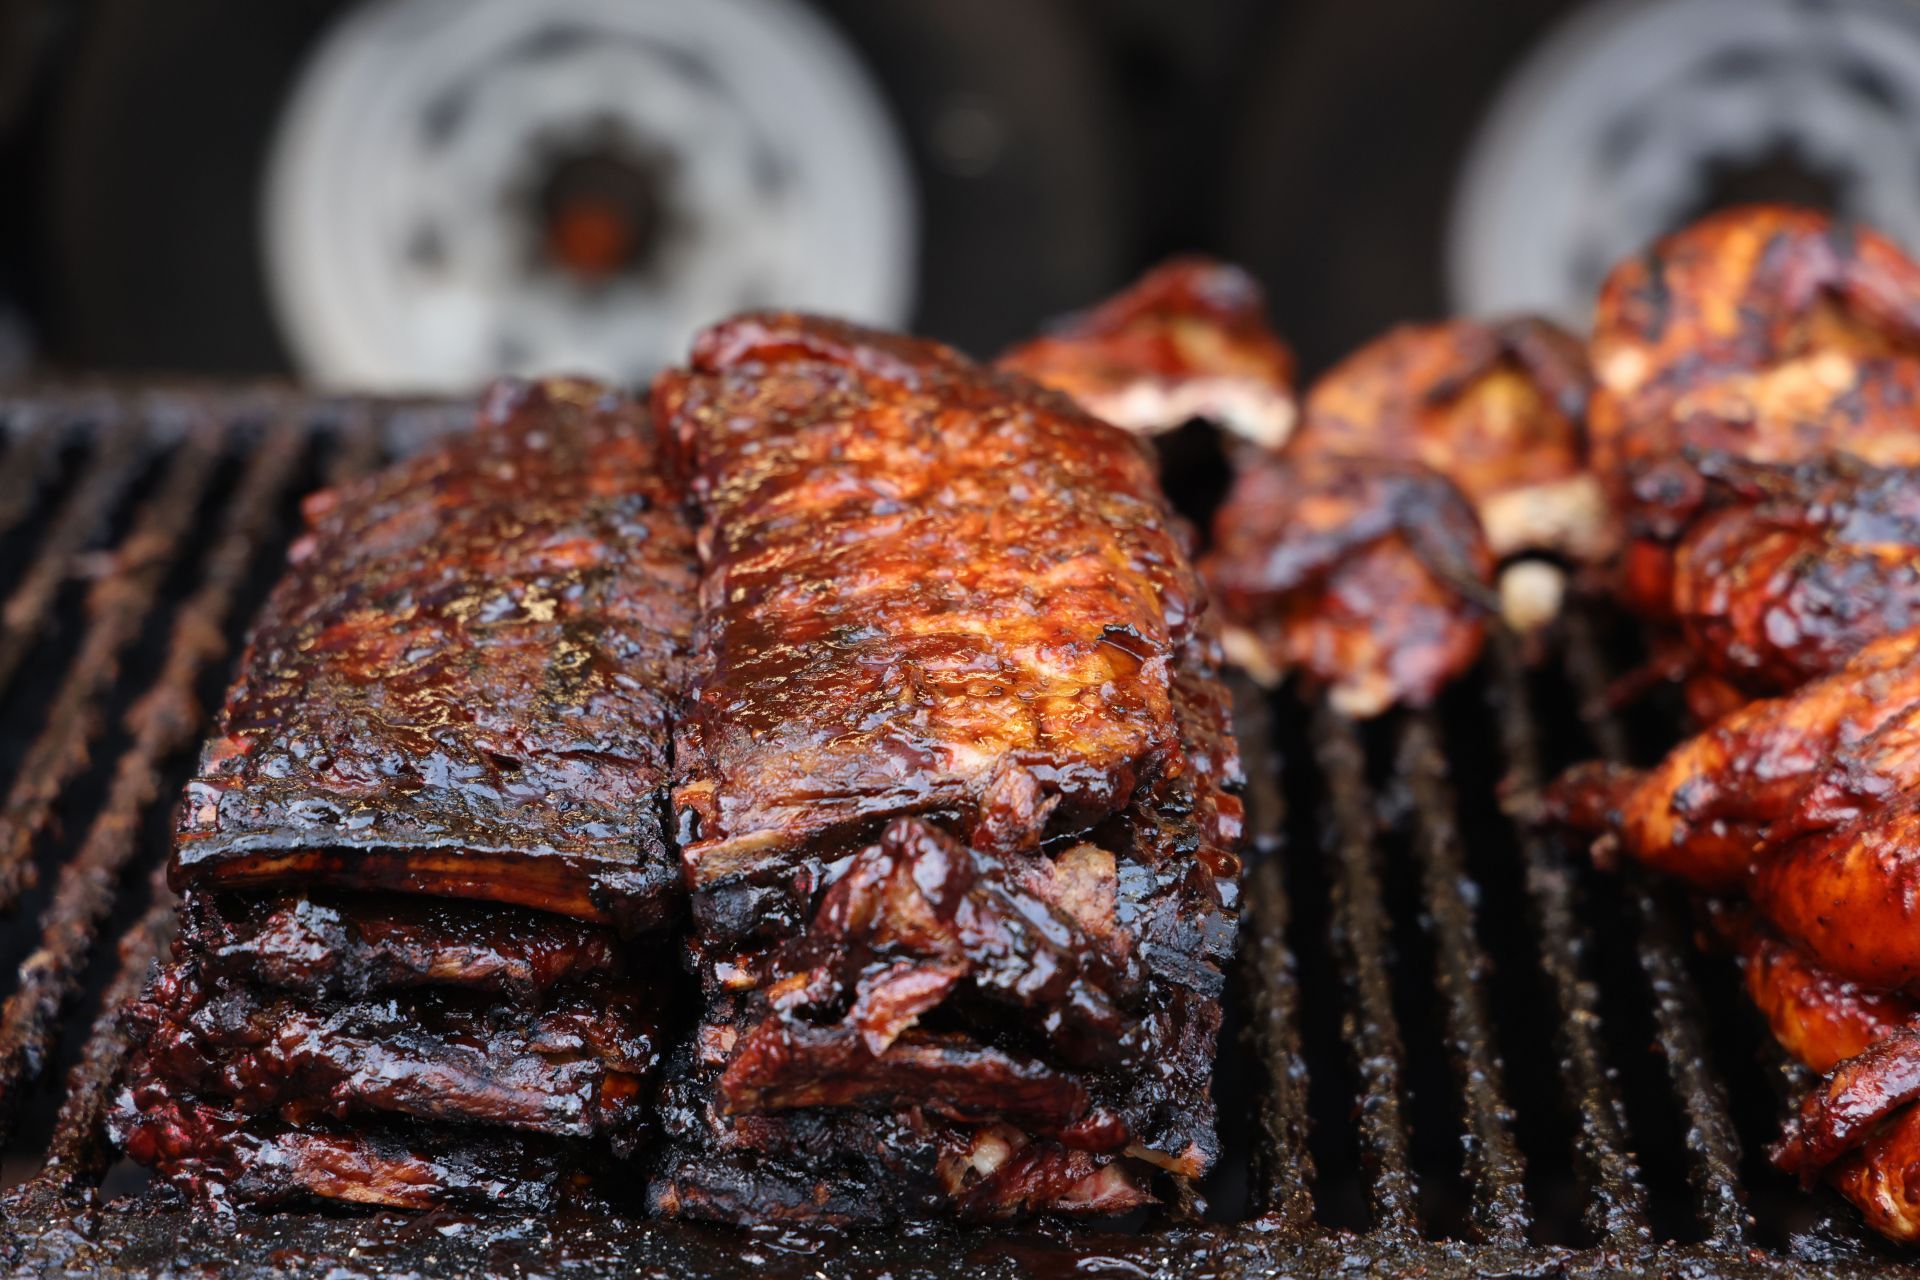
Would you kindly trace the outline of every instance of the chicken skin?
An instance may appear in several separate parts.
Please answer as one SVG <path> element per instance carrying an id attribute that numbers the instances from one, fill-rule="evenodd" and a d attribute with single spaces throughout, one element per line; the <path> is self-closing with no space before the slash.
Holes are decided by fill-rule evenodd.
<path id="1" fill-rule="evenodd" d="M 1920 356 L 1920 268 L 1889 240 L 1870 229 L 1838 223 L 1813 210 L 1764 205 L 1729 209 L 1707 216 L 1618 265 L 1601 287 L 1591 348 L 1596 383 L 1590 423 L 1595 460 L 1608 472 L 1637 457 L 1668 454 L 1688 445 L 1713 445 L 1712 432 L 1751 440 L 1768 449 L 1791 449 L 1793 436 L 1770 439 L 1761 425 L 1805 429 L 1804 414 L 1827 407 L 1876 361 Z M 1849 422 L 1835 421 L 1836 435 L 1844 440 Z"/>
<path id="2" fill-rule="evenodd" d="M 1674 555 L 1673 611 L 1696 671 L 1688 690 L 1696 715 L 1705 722 L 1747 698 L 1784 692 L 1838 668 L 1872 640 L 1920 627 L 1920 472 L 1912 467 L 1876 468 L 1840 454 L 1790 467 L 1743 462 L 1723 453 L 1701 457 L 1698 472 L 1712 485 L 1711 506 L 1679 542 Z"/>
<path id="3" fill-rule="evenodd" d="M 1920 1005 L 1903 994 L 1874 991 L 1835 977 L 1741 914 L 1726 912 L 1716 922 L 1740 959 L 1749 993 L 1782 1047 L 1808 1068 L 1860 1086 L 1873 1066 L 1884 1067 L 1889 1055 L 1877 1045 L 1908 1045 L 1920 1016 Z M 1814 1132 L 1804 1117 L 1775 1152 L 1778 1163 L 1810 1180 L 1823 1173 L 1828 1183 L 1861 1211 L 1870 1227 L 1903 1243 L 1920 1240 L 1920 1183 L 1910 1171 L 1920 1167 L 1920 1109 L 1876 1104 L 1866 1099 L 1889 1097 L 1887 1090 L 1875 1086 L 1853 1101 L 1876 1118 L 1857 1143 L 1822 1168 L 1813 1150 Z M 1824 1086 L 1812 1094 L 1807 1109 L 1815 1126 L 1839 1098 Z M 1860 1131 L 1843 1122 L 1819 1130 L 1821 1141 Z"/>
<path id="4" fill-rule="evenodd" d="M 1648 770 L 1589 764 L 1572 769 L 1548 790 L 1548 811 L 1569 826 L 1602 832 L 1596 850 L 1606 856 L 1617 850 L 1711 892 L 1747 888 L 1759 869 L 1801 840 L 1843 832 L 1864 816 L 1876 816 L 1889 797 L 1920 779 L 1920 633 L 1908 633 L 1874 642 L 1838 671 L 1783 697 L 1752 702 L 1676 748 L 1659 764 Z M 1845 974 L 1844 958 L 1815 955 L 1823 963 Z M 1872 982 L 1878 974 L 1848 975 Z"/>
<path id="5" fill-rule="evenodd" d="M 1298 668 L 1327 686 L 1337 708 L 1368 717 L 1402 701 L 1424 704 L 1478 657 L 1494 562 L 1473 510 L 1494 514 L 1512 546 L 1594 550 L 1607 517 L 1598 490 L 1580 475 L 1579 421 L 1587 389 L 1583 354 L 1572 340 L 1539 322 L 1406 329 L 1361 352 L 1317 388 L 1309 421 L 1295 433 L 1291 354 L 1268 327 L 1258 286 L 1236 267 L 1185 257 L 1162 266 L 1119 295 L 1004 355 L 997 365 L 1066 393 L 1089 413 L 1141 434 L 1167 432 L 1197 417 L 1242 437 L 1227 457 L 1235 478 L 1216 514 L 1210 585 L 1225 617 L 1229 658 L 1267 684 Z M 1441 473 L 1456 465 L 1479 486 L 1463 498 Z M 1553 612 L 1559 597 L 1557 578 L 1545 588 L 1549 603 L 1522 610 L 1529 616 Z"/>
<path id="6" fill-rule="evenodd" d="M 1594 465 L 1622 509 L 1629 539 L 1621 588 L 1629 603 L 1651 617 L 1667 617 L 1671 606 L 1671 546 L 1697 516 L 1704 486 L 1691 472 L 1688 450 L 1720 450 L 1751 461 L 1793 463 L 1839 451 L 1885 466 L 1920 464 L 1920 420 L 1911 411 L 1920 390 L 1920 268 L 1884 237 L 1815 212 L 1775 205 L 1724 210 L 1701 220 L 1615 267 L 1599 295 L 1591 353 L 1596 382 L 1589 418 Z"/>
<path id="7" fill-rule="evenodd" d="M 1874 641 L 1838 671 L 1783 697 L 1751 703 L 1687 742 L 1651 771 L 1583 766 L 1551 787 L 1547 808 L 1570 825 L 1609 829 L 1597 849 L 1619 849 L 1714 893 L 1743 893 L 1753 912 L 1720 919 L 1740 956 L 1750 994 L 1784 1048 L 1826 1078 L 1803 1102 L 1796 1122 L 1775 1153 L 1775 1164 L 1809 1182 L 1824 1176 L 1883 1233 L 1900 1240 L 1920 1239 L 1920 1180 L 1909 1186 L 1909 1169 L 1920 1152 L 1920 1123 L 1909 1104 L 1920 1095 L 1920 753 L 1920 632 Z"/>
<path id="8" fill-rule="evenodd" d="M 1489 322 L 1460 318 L 1436 324 L 1400 326 L 1346 358 L 1312 386 L 1290 451 L 1388 458 L 1422 463 L 1454 481 L 1476 509 L 1493 555 L 1503 558 L 1532 551 L 1552 551 L 1577 560 L 1595 559 L 1610 550 L 1609 519 L 1604 497 L 1587 469 L 1583 425 L 1590 386 L 1584 351 L 1573 336 L 1544 320 L 1525 317 Z"/>
<path id="9" fill-rule="evenodd" d="M 1172 431 L 1192 419 L 1207 420 L 1261 447 L 1279 448 L 1295 426 L 1294 361 L 1290 349 L 1269 329 L 1261 287 L 1240 268 L 1199 257 L 1180 257 L 1159 266 L 1120 293 L 1089 310 L 1062 320 L 1049 332 L 1002 354 L 997 365 L 1065 393 L 1098 418 L 1143 435 Z"/>
<path id="10" fill-rule="evenodd" d="M 1352 716 L 1375 716 L 1399 701 L 1424 706 L 1476 660 L 1483 642 L 1494 560 L 1470 507 L 1451 483 L 1416 463 L 1313 454 L 1249 459 L 1214 522 L 1214 548 L 1201 567 L 1228 621 L 1223 638 L 1231 659 L 1268 683 L 1295 668 L 1326 685 L 1334 708 Z"/>

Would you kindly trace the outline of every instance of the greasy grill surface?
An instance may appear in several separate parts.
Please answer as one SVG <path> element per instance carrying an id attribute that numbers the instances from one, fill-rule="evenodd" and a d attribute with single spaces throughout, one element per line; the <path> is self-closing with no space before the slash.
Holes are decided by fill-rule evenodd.
<path id="1" fill-rule="evenodd" d="M 589 1217 L 375 1217 L 294 1211 L 222 1225 L 146 1199 L 143 1175 L 106 1150 L 104 1120 L 128 1043 L 113 1010 L 136 994 L 171 927 L 172 901 L 152 873 L 164 857 L 170 812 L 247 623 L 277 573 L 300 494 L 462 420 L 462 410 L 304 400 L 273 390 L 0 395 L 0 896 L 13 910 L 0 929 L 0 1040 L 0 1116 L 9 1268 L 276 1271 L 634 1274 L 724 1272 L 755 1261 L 774 1274 L 1066 1274 L 1375 1273 L 1438 1276 L 1642 1273 L 1740 1276 L 1919 1275 L 1824 1192 L 1805 1194 L 1766 1167 L 1765 1150 L 1791 1086 L 1738 994 L 1730 964 L 1694 953 L 1687 906 L 1645 881 L 1596 875 L 1573 849 L 1507 820 L 1503 809 L 1564 764 L 1596 754 L 1646 760 L 1675 735 L 1675 709 L 1658 703 L 1619 717 L 1606 710 L 1604 686 L 1634 654 L 1626 627 L 1580 614 L 1535 668 L 1506 636 L 1434 710 L 1357 726 L 1324 710 L 1242 691 L 1239 713 L 1256 850 L 1245 880 L 1247 923 L 1219 1081 L 1224 1153 L 1204 1219 L 842 1239 Z"/>

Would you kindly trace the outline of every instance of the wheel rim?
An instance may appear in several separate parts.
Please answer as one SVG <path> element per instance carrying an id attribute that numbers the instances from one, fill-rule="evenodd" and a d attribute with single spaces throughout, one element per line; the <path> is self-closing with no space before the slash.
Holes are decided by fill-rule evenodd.
<path id="1" fill-rule="evenodd" d="M 1544 42 L 1508 81 L 1470 147 L 1452 210 L 1448 240 L 1449 288 L 1458 309 L 1477 314 L 1531 310 L 1584 326 L 1598 283 L 1614 262 L 1715 204 L 1759 196 L 1807 199 L 1874 223 L 1909 245 L 1920 245 L 1920 117 L 1920 19 L 1909 5 L 1871 0 L 1833 0 L 1818 6 L 1790 0 L 1608 0 L 1581 10 Z"/>
<path id="2" fill-rule="evenodd" d="M 912 304 L 916 222 L 909 165 L 881 98 L 845 41 L 794 0 L 458 0 L 382 0 L 354 11 L 324 37 L 298 79 L 275 136 L 265 192 L 266 265 L 275 312 L 303 373 L 322 383 L 396 389 L 462 389 L 496 373 L 564 369 L 635 381 L 680 352 L 697 326 L 748 306 L 795 306 L 888 325 L 904 322 Z"/>

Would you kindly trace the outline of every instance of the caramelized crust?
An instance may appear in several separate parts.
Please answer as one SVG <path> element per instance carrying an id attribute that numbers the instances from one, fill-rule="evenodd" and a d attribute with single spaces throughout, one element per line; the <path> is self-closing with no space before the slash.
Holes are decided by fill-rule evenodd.
<path id="1" fill-rule="evenodd" d="M 1700 472 L 1716 487 L 1719 506 L 1690 528 L 1676 550 L 1673 601 L 1690 650 L 1701 667 L 1749 696 L 1783 692 L 1836 669 L 1872 640 L 1920 627 L 1920 470 L 1875 468 L 1840 455 L 1787 468 L 1742 462 L 1723 455 L 1708 455 L 1699 460 Z"/>
<path id="2" fill-rule="evenodd" d="M 1920 1185 L 1911 1175 L 1920 1152 L 1920 1110 L 1889 1101 L 1888 1054 L 1875 1046 L 1908 1044 L 1920 1009 L 1907 997 L 1868 990 L 1821 970 L 1798 951 L 1753 925 L 1740 921 L 1729 930 L 1742 956 L 1748 988 L 1781 1044 L 1808 1067 L 1833 1076 L 1807 1098 L 1802 1116 L 1774 1152 L 1776 1163 L 1811 1182 L 1818 1175 L 1859 1208 L 1870 1226 L 1897 1241 L 1920 1240 Z"/>
<path id="3" fill-rule="evenodd" d="M 261 618 L 182 808 L 172 874 L 175 884 L 261 885 L 293 880 L 508 902 L 642 930 L 667 917 L 678 874 L 662 831 L 671 696 L 682 682 L 693 611 L 692 540 L 661 480 L 638 408 L 587 383 L 504 385 L 489 397 L 477 430 L 352 486 L 308 499 L 308 526 Z"/>
<path id="4" fill-rule="evenodd" d="M 1912 409 L 1920 392 L 1920 269 L 1883 236 L 1809 210 L 1757 205 L 1713 214 L 1617 266 L 1600 293 L 1591 350 L 1597 383 L 1589 417 L 1594 463 L 1623 510 L 1632 544 L 1621 589 L 1630 603 L 1650 616 L 1667 617 L 1672 607 L 1671 544 L 1698 514 L 1704 488 L 1686 455 L 1691 450 L 1719 450 L 1754 462 L 1797 463 L 1830 453 L 1849 453 L 1879 465 L 1920 466 L 1920 427 Z"/>
<path id="5" fill-rule="evenodd" d="M 1763 842 L 1771 849 L 1796 834 L 1843 826 L 1905 781 L 1920 779 L 1920 752 L 1911 751 L 1908 713 L 1920 696 L 1920 632 L 1871 643 L 1837 673 L 1807 684 L 1791 695 L 1750 703 L 1679 746 L 1650 771 L 1587 765 L 1572 770 L 1549 789 L 1548 811 L 1567 825 L 1604 832 L 1603 842 L 1623 847 L 1632 856 L 1712 891 L 1743 887 Z"/>
<path id="6" fill-rule="evenodd" d="M 891 817 L 922 813 L 972 825 L 988 787 L 1014 770 L 1034 781 L 1027 836 L 1081 831 L 1123 808 L 1138 788 L 1150 793 L 1181 767 L 1169 689 L 1173 654 L 1192 629 L 1200 595 L 1142 445 L 1018 377 L 993 373 L 938 345 L 791 314 L 743 316 L 710 329 L 696 342 L 691 368 L 661 375 L 652 392 L 657 421 L 673 438 L 703 514 L 700 655 L 677 744 L 675 803 L 681 817 L 684 862 L 695 887 L 776 868 L 828 840 L 869 838 Z"/>
<path id="7" fill-rule="evenodd" d="M 942 1119 L 919 1107 L 855 1110 L 831 1105 L 729 1113 L 718 1102 L 711 1083 L 730 1049 L 731 1025 L 722 1000 L 711 1006 L 694 1060 L 671 1073 L 662 1108 L 668 1142 L 656 1160 L 648 1194 L 655 1213 L 736 1224 L 882 1225 L 906 1219 L 946 1217 L 972 1221 L 1005 1221 L 1038 1213 L 1117 1214 L 1152 1203 L 1149 1166 L 1114 1153 L 1077 1149 L 1002 1121 L 970 1125 Z"/>
<path id="8" fill-rule="evenodd" d="M 999 813 L 1028 807 L 1015 774 L 989 797 L 971 844 L 919 818 L 895 820 L 876 844 L 818 872 L 820 888 L 770 934 L 767 911 L 707 915 L 695 953 L 709 993 L 700 1042 L 708 1064 L 687 1097 L 679 1139 L 688 1156 L 687 1187 L 718 1177 L 736 1143 L 838 1123 L 810 1117 L 850 1110 L 922 1133 L 934 1129 L 988 1143 L 980 1126 L 1017 1132 L 1022 1167 L 1039 1160 L 1053 1194 L 1085 1199 L 1084 1179 L 1123 1156 L 1188 1177 L 1205 1171 L 1217 1152 L 1210 1084 L 1225 968 L 1233 946 L 1242 777 L 1213 646 L 1198 637 L 1184 648 L 1173 688 L 1186 765 L 1157 802 L 1141 798 L 1084 838 L 1037 849 L 979 839 L 1009 825 Z M 944 1213 L 996 1216 L 1018 1212 L 1035 1188 L 959 1196 L 935 1177 L 928 1192 Z M 686 1191 L 687 1212 L 719 1213 Z"/>
<path id="9" fill-rule="evenodd" d="M 1296 667 L 1329 687 L 1334 706 L 1351 715 L 1372 716 L 1399 702 L 1424 705 L 1476 660 L 1482 644 L 1494 562 L 1472 510 L 1452 485 L 1418 464 L 1314 454 L 1249 458 L 1214 523 L 1214 547 L 1202 567 L 1228 622 L 1228 650 L 1237 663 L 1269 681 Z"/>
<path id="10" fill-rule="evenodd" d="M 1476 509 L 1492 552 L 1501 558 L 1529 551 L 1551 551 L 1581 560 L 1600 558 L 1611 549 L 1610 519 L 1604 496 L 1587 469 L 1584 421 L 1590 385 L 1584 350 L 1574 337 L 1543 319 L 1520 317 L 1492 322 L 1459 318 L 1436 324 L 1400 326 L 1352 354 L 1314 383 L 1306 400 L 1304 421 L 1287 448 L 1294 454 L 1320 453 L 1421 463 L 1453 481 Z"/>
<path id="11" fill-rule="evenodd" d="M 1279 448 L 1294 428 L 1293 355 L 1271 330 L 1259 285 L 1241 269 L 1205 258 L 1183 257 L 1166 262 L 1102 304 L 1051 326 L 1048 333 L 1002 354 L 997 367 L 1025 375 L 1072 398 L 1095 416 L 1132 431 L 1151 435 L 1174 430 L 1193 418 L 1213 422 L 1264 448 Z"/>
<path id="12" fill-rule="evenodd" d="M 1860 1209 L 1867 1225 L 1896 1242 L 1906 1244 L 1920 1243 L 1920 1109 L 1909 1106 L 1894 1114 L 1855 1148 L 1826 1170 L 1827 1183 Z"/>
<path id="13" fill-rule="evenodd" d="M 1767 1020 L 1774 1037 L 1793 1057 L 1816 1072 L 1827 1073 L 1844 1061 L 1857 1056 L 1893 1032 L 1920 1021 L 1920 1006 L 1904 995 L 1865 987 L 1822 969 L 1798 949 L 1785 942 L 1761 925 L 1744 921 L 1727 929 L 1741 961 L 1748 993 Z"/>
<path id="14" fill-rule="evenodd" d="M 1871 791 L 1899 798 L 1878 800 L 1874 811 L 1847 824 L 1794 837 L 1790 820 L 1785 838 L 1774 840 L 1755 858 L 1748 888 L 1758 909 L 1781 931 L 1829 969 L 1845 978 L 1883 989 L 1913 988 L 1920 979 L 1920 802 L 1910 796 L 1915 779 L 1910 769 L 1902 776 L 1873 778 Z"/>
<path id="15" fill-rule="evenodd" d="M 1805 457 L 1746 453 L 1720 433 L 1748 433 L 1764 446 L 1786 449 L 1762 423 L 1783 429 L 1788 440 L 1832 446 L 1856 437 L 1849 426 L 1867 426 L 1843 401 L 1871 361 L 1920 355 L 1920 269 L 1890 241 L 1865 227 L 1838 223 L 1813 210 L 1761 205 L 1719 211 L 1658 242 L 1647 253 L 1626 259 L 1608 276 L 1598 299 L 1591 348 L 1597 386 L 1590 418 L 1597 464 L 1611 473 L 1635 457 L 1674 454 L 1686 447 L 1732 447 L 1744 456 L 1784 462 Z M 1841 412 L 1834 425 L 1845 439 L 1806 433 L 1829 406 Z"/>

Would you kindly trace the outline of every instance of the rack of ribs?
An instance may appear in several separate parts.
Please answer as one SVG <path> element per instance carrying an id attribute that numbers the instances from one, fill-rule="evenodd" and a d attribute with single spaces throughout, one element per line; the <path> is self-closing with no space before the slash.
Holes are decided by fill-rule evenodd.
<path id="1" fill-rule="evenodd" d="M 683 677 L 695 613 L 692 533 L 664 480 L 641 408 L 590 383 L 503 384 L 488 396 L 475 429 L 363 481 L 308 499 L 305 528 L 257 625 L 181 811 L 170 880 L 184 896 L 174 958 L 129 1012 L 138 1048 L 111 1122 L 117 1141 L 191 1196 L 258 1205 L 313 1198 L 412 1208 L 444 1203 L 546 1203 L 574 1190 L 597 1160 L 632 1153 L 650 1133 L 678 966 L 656 934 L 679 913 L 678 870 L 665 831 L 672 704 Z"/>
<path id="2" fill-rule="evenodd" d="M 304 504 L 309 528 L 290 551 L 290 569 L 268 601 L 182 808 L 172 873 L 175 888 L 263 886 L 284 880 L 510 902 L 644 932 L 672 914 L 678 872 L 661 827 L 671 706 L 691 626 L 691 552 L 678 505 L 663 484 L 640 410 L 588 383 L 503 387 L 483 410 L 480 429 L 342 491 L 321 491 Z"/>
<path id="3" fill-rule="evenodd" d="M 694 923 L 691 950 L 707 996 L 702 1026 L 672 1073 L 663 1125 L 671 1139 L 649 1194 L 659 1211 L 707 1218 L 872 1221 L 934 1213 L 993 1219 L 1037 1210 L 1111 1212 L 1148 1202 L 1157 1176 L 1195 1177 L 1215 1156 L 1209 1083 L 1224 965 L 1234 936 L 1240 777 L 1204 598 L 1142 442 L 1018 376 L 981 367 L 945 347 L 815 318 L 762 313 L 719 324 L 697 339 L 690 364 L 655 381 L 654 415 L 700 515 L 701 602 L 690 691 L 676 738 L 674 804 Z"/>

